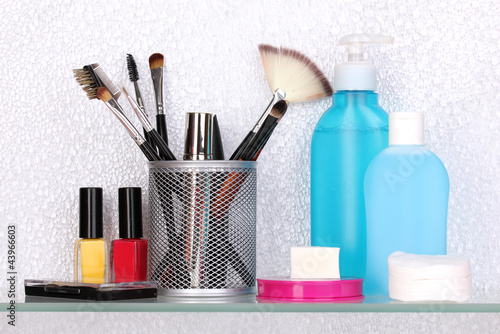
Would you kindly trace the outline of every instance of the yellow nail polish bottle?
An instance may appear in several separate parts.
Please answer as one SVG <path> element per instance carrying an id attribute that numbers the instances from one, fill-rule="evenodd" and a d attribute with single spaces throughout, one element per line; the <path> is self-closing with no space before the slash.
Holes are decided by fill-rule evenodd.
<path id="1" fill-rule="evenodd" d="M 103 238 L 103 218 L 102 209 L 103 205 L 102 196 L 102 188 L 80 188 L 80 226 L 79 235 L 80 239 L 76 241 L 75 254 L 75 280 L 79 282 L 88 283 L 106 283 L 108 276 L 108 248 L 106 242 Z"/>

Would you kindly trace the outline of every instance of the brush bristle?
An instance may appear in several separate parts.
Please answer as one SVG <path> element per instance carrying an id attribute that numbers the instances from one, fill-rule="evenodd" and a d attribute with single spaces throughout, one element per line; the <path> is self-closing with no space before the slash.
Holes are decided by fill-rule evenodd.
<path id="1" fill-rule="evenodd" d="M 154 53 L 156 54 L 151 55 L 149 59 L 150 69 L 152 70 L 161 67 L 163 67 L 164 63 L 164 57 L 163 55 L 159 53 Z"/>
<path id="2" fill-rule="evenodd" d="M 278 101 L 273 107 L 270 112 L 270 115 L 280 120 L 286 112 L 287 111 L 288 103 L 287 101 L 283 100 L 282 101 Z"/>
<path id="3" fill-rule="evenodd" d="M 260 44 L 259 49 L 264 69 L 270 88 L 272 92 L 279 88 L 286 92 L 286 100 L 293 102 L 302 102 L 314 100 L 333 95 L 333 89 L 325 76 L 319 68 L 305 55 L 295 50 L 284 48 L 277 48 L 270 45 Z"/>
<path id="4" fill-rule="evenodd" d="M 78 84 L 82 86 L 82 88 L 85 92 L 89 100 L 96 99 L 97 97 L 97 90 L 99 86 L 97 85 L 88 69 L 84 67 L 85 68 L 79 69 L 75 69 L 73 70 L 74 76 L 75 77 Z"/>
<path id="5" fill-rule="evenodd" d="M 129 78 L 131 82 L 136 82 L 139 80 L 139 76 L 136 63 L 133 56 L 131 54 L 127 54 L 127 67 L 129 74 Z"/>
<path id="6" fill-rule="evenodd" d="M 97 90 L 97 99 L 98 97 L 101 101 L 105 102 L 109 101 L 112 97 L 112 96 L 108 89 L 104 87 L 99 87 Z"/>

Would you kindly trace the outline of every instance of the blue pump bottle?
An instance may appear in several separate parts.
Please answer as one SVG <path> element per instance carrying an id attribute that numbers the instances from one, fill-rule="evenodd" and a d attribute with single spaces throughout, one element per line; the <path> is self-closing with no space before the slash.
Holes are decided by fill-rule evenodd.
<path id="1" fill-rule="evenodd" d="M 448 207 L 449 179 L 446 169 L 438 157 L 424 146 L 424 114 L 414 112 L 396 112 L 389 115 L 389 147 L 376 156 L 368 168 L 365 179 L 365 191 L 367 222 L 367 269 L 365 281 L 365 294 L 374 295 L 388 295 L 388 256 L 396 251 L 419 254 L 438 255 L 446 255 L 447 211 Z"/>
<path id="2" fill-rule="evenodd" d="M 366 221 L 363 183 L 366 170 L 372 159 L 388 145 L 388 115 L 379 105 L 376 90 L 376 70 L 373 64 L 363 61 L 363 45 L 369 43 L 385 44 L 393 42 L 393 38 L 379 35 L 356 34 L 342 37 L 338 44 L 348 46 L 348 62 L 335 66 L 333 105 L 324 114 L 316 125 L 312 139 L 311 156 L 311 246 L 340 247 L 340 276 L 360 277 L 364 279 L 366 266 Z"/>

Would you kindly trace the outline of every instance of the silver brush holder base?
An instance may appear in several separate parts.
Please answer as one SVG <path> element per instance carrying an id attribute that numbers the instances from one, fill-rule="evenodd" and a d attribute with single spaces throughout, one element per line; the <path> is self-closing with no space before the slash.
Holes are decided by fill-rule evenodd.
<path id="1" fill-rule="evenodd" d="M 236 295 L 242 295 L 240 296 L 249 295 L 254 295 L 256 292 L 254 287 L 249 288 L 233 289 L 162 289 L 158 294 L 169 297 L 180 297 L 184 298 L 195 297 L 220 298 L 234 297 Z"/>
<path id="2" fill-rule="evenodd" d="M 157 282 L 160 294 L 172 297 L 227 297 L 255 293 L 256 277 L 256 205 L 257 183 L 256 162 L 240 161 L 161 161 L 149 163 L 149 210 L 150 218 L 148 238 L 148 279 Z"/>

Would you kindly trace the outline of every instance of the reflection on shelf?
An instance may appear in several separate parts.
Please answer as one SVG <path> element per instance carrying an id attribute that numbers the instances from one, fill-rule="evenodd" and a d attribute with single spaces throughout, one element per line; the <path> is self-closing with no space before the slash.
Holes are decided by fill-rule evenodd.
<path id="1" fill-rule="evenodd" d="M 377 296 L 366 296 L 363 303 L 313 303 L 309 304 L 285 303 L 258 303 L 253 295 L 228 298 L 219 298 L 204 300 L 189 298 L 183 300 L 160 296 L 156 299 L 149 299 L 106 302 L 84 302 L 76 300 L 66 300 L 58 298 L 27 298 L 25 303 L 16 303 L 17 311 L 24 312 L 432 312 L 500 312 L 500 290 L 493 293 L 477 292 L 469 303 L 431 302 L 412 303 L 395 301 L 387 297 Z M 5 302 L 0 307 L 8 307 Z"/>

